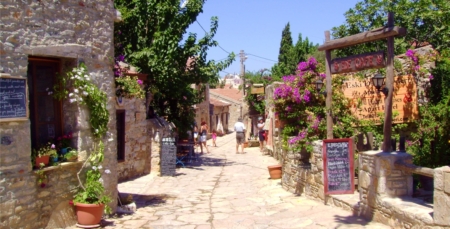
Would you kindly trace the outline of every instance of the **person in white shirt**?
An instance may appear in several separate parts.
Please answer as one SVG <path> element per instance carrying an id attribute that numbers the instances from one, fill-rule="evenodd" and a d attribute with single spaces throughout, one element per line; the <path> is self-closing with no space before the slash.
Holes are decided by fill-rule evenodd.
<path id="1" fill-rule="evenodd" d="M 236 123 L 235 122 L 234 129 L 236 133 L 236 154 L 239 154 L 239 145 L 240 145 L 242 149 L 241 153 L 243 154 L 244 153 L 244 149 L 243 144 L 245 140 L 245 126 L 242 122 L 242 118 L 238 118 L 238 120 Z"/>

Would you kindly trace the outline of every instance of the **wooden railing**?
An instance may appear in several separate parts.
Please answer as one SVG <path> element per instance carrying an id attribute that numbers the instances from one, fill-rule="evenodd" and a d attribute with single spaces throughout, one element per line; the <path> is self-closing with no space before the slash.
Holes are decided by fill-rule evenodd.
<path id="1" fill-rule="evenodd" d="M 413 164 L 408 164 L 401 161 L 397 161 L 399 162 L 395 162 L 395 167 L 401 170 L 413 173 L 418 174 L 429 177 L 434 177 L 434 170 L 430 168 L 417 166 Z"/>

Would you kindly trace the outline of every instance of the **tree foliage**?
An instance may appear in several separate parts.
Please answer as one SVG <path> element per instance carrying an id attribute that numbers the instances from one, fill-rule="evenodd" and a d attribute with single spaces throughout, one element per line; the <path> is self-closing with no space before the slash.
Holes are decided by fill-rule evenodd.
<path id="1" fill-rule="evenodd" d="M 282 32 L 282 38 L 281 40 L 278 61 L 272 68 L 272 71 L 274 79 L 281 79 L 282 76 L 291 75 L 295 73 L 297 69 L 296 70 L 298 62 L 306 61 L 309 55 L 317 49 L 317 45 L 313 45 L 307 37 L 303 40 L 301 32 L 298 36 L 297 42 L 293 46 L 293 41 L 291 35 L 289 22 L 285 27 Z"/>
<path id="2" fill-rule="evenodd" d="M 148 86 L 153 95 L 152 105 L 156 113 L 161 116 L 167 116 L 182 132 L 187 129 L 194 119 L 195 114 L 192 106 L 201 102 L 204 98 L 202 90 L 195 90 L 191 85 L 204 85 L 199 88 L 204 88 L 205 84 L 218 81 L 218 72 L 231 64 L 234 59 L 234 53 L 230 54 L 227 60 L 218 63 L 213 60 L 207 60 L 207 50 L 219 44 L 213 39 L 218 27 L 218 18 L 212 16 L 210 30 L 204 37 L 199 39 L 195 33 L 186 34 L 188 27 L 195 22 L 197 17 L 202 11 L 205 0 L 189 0 L 185 6 L 180 6 L 180 0 L 169 0 L 165 1 L 151 0 L 114 0 L 115 8 L 121 12 L 124 21 L 115 24 L 115 55 L 124 54 L 127 62 L 136 67 L 143 73 L 148 74 Z"/>
<path id="3" fill-rule="evenodd" d="M 345 37 L 385 26 L 387 22 L 387 16 L 388 12 L 395 12 L 394 25 L 401 27 L 406 28 L 408 34 L 404 37 L 395 39 L 395 54 L 403 54 L 409 47 L 414 46 L 417 48 L 430 44 L 439 51 L 450 48 L 450 2 L 447 0 L 398 0 L 394 1 L 386 0 L 364 0 L 357 3 L 354 8 L 349 9 L 345 14 L 346 19 L 346 23 L 332 29 L 332 35 L 334 39 Z M 387 49 L 385 41 L 381 40 L 379 41 L 367 43 L 339 50 L 336 50 L 338 56 L 340 57 Z"/>

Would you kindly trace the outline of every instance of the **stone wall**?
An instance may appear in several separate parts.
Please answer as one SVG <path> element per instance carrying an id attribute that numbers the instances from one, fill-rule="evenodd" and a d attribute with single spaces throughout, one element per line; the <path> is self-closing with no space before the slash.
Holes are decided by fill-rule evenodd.
<path id="1" fill-rule="evenodd" d="M 113 201 L 110 205 L 114 212 L 117 205 L 115 196 L 117 195 L 117 163 L 115 130 L 115 99 L 112 67 L 113 51 L 113 24 L 116 13 L 111 0 L 87 0 L 82 2 L 73 0 L 59 1 L 42 0 L 38 1 L 27 0 L 23 1 L 5 0 L 0 5 L 0 56 L 0 70 L 13 76 L 27 77 L 29 56 L 40 57 L 50 57 L 60 59 L 64 69 L 68 67 L 74 67 L 79 62 L 85 63 L 94 83 L 108 94 L 107 108 L 111 117 L 108 126 L 109 130 L 106 136 L 102 139 L 105 144 L 105 159 L 102 167 L 110 169 L 111 174 L 103 177 L 105 188 L 112 197 Z M 47 168 L 46 172 L 49 179 L 47 187 L 37 187 L 37 177 L 31 166 L 31 145 L 30 120 L 17 122 L 0 122 L 0 136 L 2 140 L 0 147 L 0 212 L 0 228 L 58 228 L 74 224 L 72 208 L 68 203 L 78 184 L 75 174 L 80 164 L 72 163 Z M 72 145 L 80 150 L 86 150 L 87 154 L 81 155 L 81 159 L 85 158 L 97 141 L 93 137 L 89 123 L 89 113 L 85 106 L 69 105 L 68 101 L 64 101 L 63 110 L 64 130 L 73 132 L 74 138 Z"/>
<path id="2" fill-rule="evenodd" d="M 152 136 L 150 130 L 152 129 L 151 124 L 146 118 L 146 99 L 135 99 L 137 98 L 129 99 L 123 98 L 123 101 L 121 105 L 116 104 L 116 109 L 121 110 L 125 110 L 125 158 L 123 161 L 119 161 L 118 166 L 118 175 L 119 181 L 127 180 L 133 178 L 146 174 L 149 174 L 151 169 L 151 158 Z"/>
<path id="3" fill-rule="evenodd" d="M 334 195 L 325 195 L 323 176 L 324 172 L 322 152 L 323 146 L 323 141 L 314 141 L 312 153 L 300 152 L 294 152 L 290 149 L 278 149 L 280 163 L 283 167 L 282 180 L 283 188 L 297 195 L 304 195 L 310 198 L 351 211 L 356 215 L 397 228 L 450 228 L 450 214 L 448 210 L 450 206 L 450 166 L 434 169 L 434 204 L 427 204 L 423 200 L 412 198 L 413 185 L 411 172 L 395 165 L 399 163 L 410 164 L 412 160 L 412 155 L 402 152 L 383 153 L 379 151 L 372 151 L 360 152 L 358 160 L 358 188 L 354 194 Z"/>

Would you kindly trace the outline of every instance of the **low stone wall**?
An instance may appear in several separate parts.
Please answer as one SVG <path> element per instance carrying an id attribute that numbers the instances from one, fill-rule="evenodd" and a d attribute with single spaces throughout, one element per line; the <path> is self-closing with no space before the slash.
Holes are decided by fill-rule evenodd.
<path id="1" fill-rule="evenodd" d="M 16 174 L 0 174 L 0 184 L 2 188 L 8 190 L 2 197 L 2 202 L 0 203 L 1 217 L 0 228 L 61 228 L 68 227 L 76 223 L 76 219 L 74 209 L 69 203 L 78 188 L 78 184 L 77 173 L 81 167 L 82 162 L 69 162 L 54 166 L 43 168 L 44 174 L 48 177 L 44 181 L 45 187 L 40 186 L 36 172 L 34 171 Z"/>
<path id="2" fill-rule="evenodd" d="M 310 198 L 351 211 L 356 215 L 386 224 L 395 228 L 450 228 L 450 222 L 450 176 L 450 167 L 446 166 L 434 169 L 434 204 L 429 204 L 412 197 L 413 184 L 412 173 L 396 166 L 396 162 L 412 163 L 412 156 L 406 153 L 399 152 L 385 153 L 378 151 L 368 151 L 359 153 L 358 164 L 358 191 L 353 194 L 337 195 L 325 195 L 324 188 L 322 147 L 323 141 L 314 141 L 313 146 L 313 153 L 304 152 L 298 153 L 280 148 L 269 150 L 269 154 L 276 158 L 283 165 L 282 184 L 283 188 L 295 194 L 301 195 L 303 194 Z"/>

